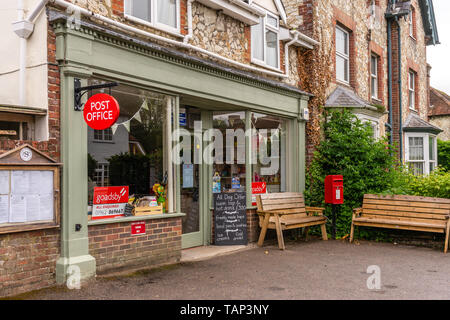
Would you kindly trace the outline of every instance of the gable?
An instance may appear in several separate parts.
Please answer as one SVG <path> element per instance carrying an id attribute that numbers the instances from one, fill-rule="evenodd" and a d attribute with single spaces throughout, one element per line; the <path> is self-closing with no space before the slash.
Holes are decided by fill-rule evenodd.
<path id="1" fill-rule="evenodd" d="M 257 4 L 257 5 L 274 14 L 281 17 L 281 19 L 286 25 L 286 19 L 287 19 L 285 10 L 281 0 L 252 0 L 251 3 Z"/>

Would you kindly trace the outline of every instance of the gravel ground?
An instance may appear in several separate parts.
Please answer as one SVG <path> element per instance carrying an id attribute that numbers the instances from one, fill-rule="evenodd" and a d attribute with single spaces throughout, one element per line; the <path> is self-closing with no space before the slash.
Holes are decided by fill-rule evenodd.
<path id="1" fill-rule="evenodd" d="M 217 299 L 221 300 L 238 299 L 286 300 L 325 299 L 450 299 L 450 254 L 444 254 L 442 248 L 436 249 L 387 243 L 363 242 L 355 244 L 337 240 L 322 241 L 313 239 L 309 241 L 286 242 L 286 251 L 279 251 L 275 245 L 269 245 L 197 262 L 181 263 L 177 265 L 139 272 L 127 276 L 98 277 L 80 290 L 70 290 L 64 287 L 49 288 L 14 298 L 18 299 L 144 299 L 197 300 Z M 381 273 L 381 288 L 369 290 L 367 286 L 367 279 L 372 275 L 367 272 L 367 268 L 372 265 L 379 266 Z"/>

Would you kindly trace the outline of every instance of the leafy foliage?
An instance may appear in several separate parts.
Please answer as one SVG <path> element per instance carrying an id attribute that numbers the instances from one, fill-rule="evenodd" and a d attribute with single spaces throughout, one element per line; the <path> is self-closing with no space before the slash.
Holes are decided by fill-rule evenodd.
<path id="1" fill-rule="evenodd" d="M 405 192 L 403 185 L 409 177 L 402 174 L 392 149 L 385 139 L 377 140 L 373 139 L 373 133 L 371 127 L 363 123 L 349 111 L 332 111 L 329 115 L 329 119 L 323 124 L 324 138 L 316 151 L 312 162 L 307 172 L 307 178 L 305 194 L 307 205 L 326 206 L 326 215 L 331 219 L 331 205 L 324 205 L 324 180 L 327 175 L 339 174 L 344 176 L 344 204 L 339 206 L 337 218 L 337 237 L 341 237 L 349 233 L 352 219 L 352 209 L 361 206 L 364 193 L 379 193 L 388 190 Z M 372 231 L 362 228 L 359 237 L 378 238 L 380 231 Z"/>
<path id="2" fill-rule="evenodd" d="M 438 150 L 438 161 L 439 165 L 445 169 L 445 170 L 450 171 L 450 141 L 446 141 L 440 140 L 438 138 L 437 142 Z"/>

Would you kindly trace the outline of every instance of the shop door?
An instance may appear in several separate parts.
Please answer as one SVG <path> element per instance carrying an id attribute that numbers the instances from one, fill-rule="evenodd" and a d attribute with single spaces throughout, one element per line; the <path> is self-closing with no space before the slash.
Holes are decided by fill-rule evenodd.
<path id="1" fill-rule="evenodd" d="M 194 137 L 193 122 L 201 120 L 201 114 L 200 110 L 192 108 L 186 108 L 186 128 L 191 134 L 191 163 L 182 163 L 180 166 L 180 188 L 180 202 L 181 212 L 187 214 L 182 220 L 182 248 L 187 248 L 196 246 L 200 246 L 204 244 L 204 226 L 203 211 L 204 197 L 203 193 L 204 189 L 202 182 L 204 174 L 204 167 L 202 163 L 196 163 L 194 156 L 194 152 L 198 152 L 198 154 L 202 154 L 202 139 L 197 139 Z"/>

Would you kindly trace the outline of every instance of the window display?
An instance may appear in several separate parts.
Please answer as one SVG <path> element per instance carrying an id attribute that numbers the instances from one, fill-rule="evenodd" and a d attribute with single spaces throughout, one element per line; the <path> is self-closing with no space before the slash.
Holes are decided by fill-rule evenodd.
<path id="1" fill-rule="evenodd" d="M 168 145 L 167 128 L 167 119 L 172 111 L 171 97 L 161 94 L 121 84 L 111 90 L 111 94 L 118 102 L 120 106 L 120 116 L 116 123 L 110 128 L 103 130 L 94 130 L 88 127 L 88 157 L 89 205 L 92 207 L 94 191 L 100 187 L 128 186 L 129 190 L 129 204 L 138 207 L 150 207 L 154 205 L 152 199 L 157 200 L 157 206 L 162 210 L 133 210 L 141 212 L 157 213 L 168 212 L 167 186 L 168 182 L 168 170 L 173 170 L 172 165 L 168 160 Z M 91 84 L 98 84 L 99 80 L 91 80 Z M 98 93 L 102 90 L 94 90 L 91 95 Z"/>

